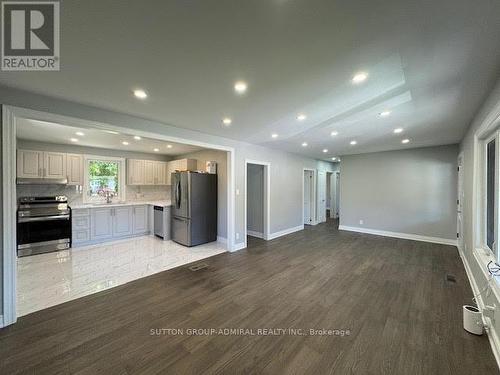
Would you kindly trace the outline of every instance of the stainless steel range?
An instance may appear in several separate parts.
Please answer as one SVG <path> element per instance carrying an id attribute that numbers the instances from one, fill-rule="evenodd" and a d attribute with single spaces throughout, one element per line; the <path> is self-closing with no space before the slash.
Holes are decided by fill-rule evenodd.
<path id="1" fill-rule="evenodd" d="M 66 249 L 71 246 L 71 209 L 68 205 L 66 196 L 52 196 L 48 197 L 25 197 L 19 198 L 19 202 L 17 216 L 17 252 L 19 257 Z"/>

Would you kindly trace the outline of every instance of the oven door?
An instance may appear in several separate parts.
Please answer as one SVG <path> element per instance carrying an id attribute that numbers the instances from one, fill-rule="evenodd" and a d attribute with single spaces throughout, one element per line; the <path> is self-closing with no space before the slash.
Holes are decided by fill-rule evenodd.
<path id="1" fill-rule="evenodd" d="M 18 255 L 20 250 L 38 247 L 48 248 L 53 247 L 53 250 L 58 250 L 64 248 L 68 248 L 70 244 L 71 234 L 71 225 L 70 214 L 64 215 L 54 215 L 42 217 L 18 217 L 17 230 L 17 239 Z M 34 253 L 32 250 L 28 253 Z"/>

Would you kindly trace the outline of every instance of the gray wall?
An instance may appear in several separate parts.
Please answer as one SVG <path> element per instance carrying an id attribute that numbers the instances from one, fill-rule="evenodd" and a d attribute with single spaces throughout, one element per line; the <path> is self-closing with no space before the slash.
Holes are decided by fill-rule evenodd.
<path id="1" fill-rule="evenodd" d="M 218 221 L 217 225 L 218 229 L 218 237 L 227 238 L 227 193 L 227 152 L 215 150 L 204 150 L 182 155 L 175 157 L 175 159 L 186 158 L 197 159 L 197 170 L 205 170 L 207 161 L 213 161 L 217 162 L 217 172 L 218 194 L 218 198 L 217 202 L 218 208 Z"/>
<path id="2" fill-rule="evenodd" d="M 259 233 L 264 233 L 264 165 L 248 164 L 247 169 L 247 229 Z"/>
<path id="3" fill-rule="evenodd" d="M 462 256 L 468 264 L 472 273 L 472 277 L 480 288 L 486 284 L 487 280 L 481 266 L 476 259 L 473 253 L 474 240 L 473 237 L 473 216 L 472 203 L 474 199 L 473 190 L 473 175 L 474 159 L 473 154 L 474 134 L 485 120 L 489 116 L 500 116 L 500 113 L 494 111 L 494 107 L 500 105 L 500 79 L 485 103 L 474 119 L 466 135 L 460 145 L 460 152 L 463 152 L 463 171 L 464 183 L 463 181 L 464 195 L 463 207 L 464 245 L 462 251 Z M 485 304 L 500 306 L 500 299 L 495 298 L 495 293 L 483 293 L 482 297 Z M 500 319 L 497 318 L 493 323 L 497 336 L 500 336 Z"/>
<path id="4" fill-rule="evenodd" d="M 342 157 L 341 175 L 340 225 L 450 239 L 456 239 L 457 160 L 458 145 L 443 146 L 412 149 L 347 156 Z M 361 219 L 364 223 L 360 224 Z"/>

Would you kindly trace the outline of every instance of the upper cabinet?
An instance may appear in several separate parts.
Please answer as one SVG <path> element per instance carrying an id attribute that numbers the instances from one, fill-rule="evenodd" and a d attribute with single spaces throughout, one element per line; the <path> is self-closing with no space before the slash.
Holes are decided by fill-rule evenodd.
<path id="1" fill-rule="evenodd" d="M 44 178 L 55 179 L 62 179 L 67 178 L 66 169 L 66 153 L 48 152 L 44 152 Z"/>
<path id="2" fill-rule="evenodd" d="M 154 168 L 154 172 L 155 184 L 160 185 L 167 185 L 167 171 L 168 163 L 159 161 L 157 163 L 156 161 Z"/>
<path id="3" fill-rule="evenodd" d="M 144 170 L 145 160 L 127 159 L 127 185 L 143 185 L 144 181 Z"/>
<path id="4" fill-rule="evenodd" d="M 83 155 L 79 154 L 66 154 L 66 165 L 68 185 L 83 185 L 84 171 L 83 172 L 84 166 Z"/>
<path id="5" fill-rule="evenodd" d="M 127 159 L 127 185 L 171 185 L 171 173 L 177 170 L 197 170 L 197 161 L 194 159 L 183 159 L 166 162 L 162 161 Z"/>
<path id="6" fill-rule="evenodd" d="M 167 185 L 171 185 L 171 173 L 175 172 L 176 171 L 187 171 L 185 170 L 192 171 L 197 170 L 197 160 L 195 159 L 181 159 L 177 160 L 169 161 L 167 170 L 166 183 Z"/>
<path id="7" fill-rule="evenodd" d="M 149 160 L 145 160 L 144 163 L 144 178 L 143 185 L 154 185 L 156 184 L 155 175 L 155 167 L 156 161 Z"/>
<path id="8" fill-rule="evenodd" d="M 17 178 L 34 178 L 57 179 L 66 178 L 66 153 L 48 152 L 25 150 L 17 150 Z"/>
<path id="9" fill-rule="evenodd" d="M 44 164 L 43 152 L 39 151 L 23 150 L 17 150 L 17 178 L 39 178 L 43 177 L 43 162 Z"/>

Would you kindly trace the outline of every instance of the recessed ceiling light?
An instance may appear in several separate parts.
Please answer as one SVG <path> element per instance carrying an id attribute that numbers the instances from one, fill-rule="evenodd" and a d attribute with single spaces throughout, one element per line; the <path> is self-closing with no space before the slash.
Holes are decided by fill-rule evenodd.
<path id="1" fill-rule="evenodd" d="M 116 135 L 120 133 L 117 132 L 112 130 L 102 130 L 107 133 Z"/>
<path id="2" fill-rule="evenodd" d="M 143 139 L 139 136 L 134 136 L 133 138 L 136 140 L 140 140 Z"/>
<path id="3" fill-rule="evenodd" d="M 76 138 L 70 138 L 70 141 L 73 142 L 78 142 L 78 139 Z"/>
<path id="4" fill-rule="evenodd" d="M 390 115 L 391 113 L 392 112 L 388 110 L 384 110 L 386 111 L 381 111 L 383 112 L 379 113 L 379 116 L 384 117 L 386 117 Z"/>
<path id="5" fill-rule="evenodd" d="M 85 134 L 83 132 L 79 131 L 75 133 L 76 135 L 80 136 L 84 136 Z"/>
<path id="6" fill-rule="evenodd" d="M 331 161 L 334 161 L 338 159 L 335 157 L 330 158 L 333 160 Z"/>
<path id="7" fill-rule="evenodd" d="M 323 149 L 322 151 L 323 153 L 327 153 L 328 151 L 328 149 Z"/>
<path id="8" fill-rule="evenodd" d="M 403 132 L 403 128 L 395 128 L 393 132 L 397 134 Z"/>
<path id="9" fill-rule="evenodd" d="M 300 121 L 302 121 L 306 119 L 308 117 L 304 114 L 298 114 L 297 116 L 297 120 Z"/>
<path id="10" fill-rule="evenodd" d="M 125 145 L 129 145 L 129 142 L 125 141 L 122 141 L 122 144 Z"/>
<path id="11" fill-rule="evenodd" d="M 308 143 L 307 142 L 303 142 L 302 145 L 302 147 L 307 147 L 308 145 Z"/>
<path id="12" fill-rule="evenodd" d="M 350 143 L 350 145 L 356 145 L 357 143 L 357 141 L 356 140 L 352 140 Z"/>
<path id="13" fill-rule="evenodd" d="M 247 87 L 248 87 L 246 82 L 242 81 L 236 81 L 234 85 L 234 90 L 239 94 L 243 94 L 247 91 Z"/>
<path id="14" fill-rule="evenodd" d="M 154 148 L 153 151 L 155 152 L 159 152 L 160 151 L 159 148 Z"/>
<path id="15" fill-rule="evenodd" d="M 358 72 L 353 76 L 352 81 L 354 84 L 358 84 L 363 82 L 368 78 L 368 74 L 365 72 Z"/>
<path id="16" fill-rule="evenodd" d="M 331 134 L 331 136 L 335 136 L 339 134 L 338 133 L 337 131 L 332 131 Z"/>
<path id="17" fill-rule="evenodd" d="M 167 148 L 169 148 L 169 149 L 173 147 L 171 144 L 167 144 Z"/>
<path id="18" fill-rule="evenodd" d="M 278 134 L 276 133 L 274 133 L 270 136 L 273 138 L 277 138 L 278 136 Z"/>
<path id="19" fill-rule="evenodd" d="M 228 117 L 224 118 L 223 117 L 222 123 L 227 126 L 231 124 L 232 123 L 232 119 Z"/>
<path id="20" fill-rule="evenodd" d="M 404 144 L 406 144 L 410 142 L 410 140 L 408 139 L 403 139 L 401 142 Z"/>
<path id="21" fill-rule="evenodd" d="M 139 99 L 146 99 L 148 95 L 147 94 L 145 90 L 141 89 L 137 89 L 133 91 L 134 96 Z"/>

